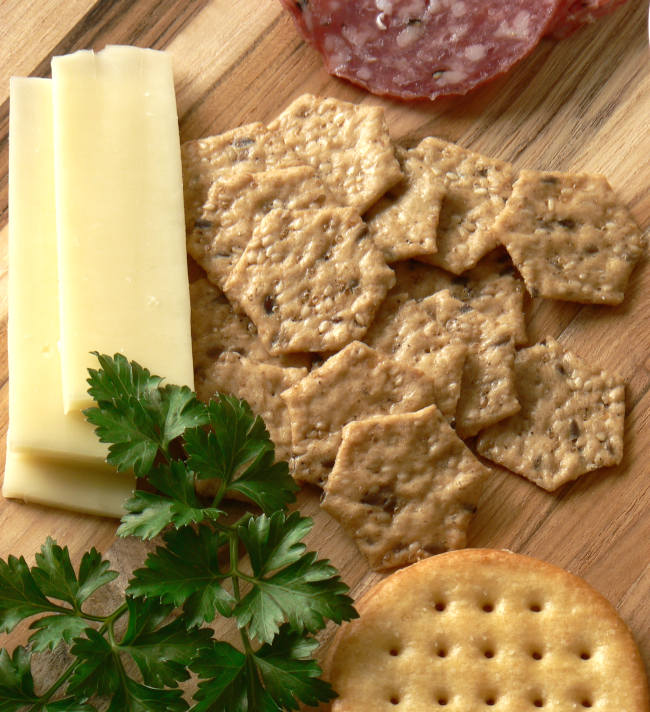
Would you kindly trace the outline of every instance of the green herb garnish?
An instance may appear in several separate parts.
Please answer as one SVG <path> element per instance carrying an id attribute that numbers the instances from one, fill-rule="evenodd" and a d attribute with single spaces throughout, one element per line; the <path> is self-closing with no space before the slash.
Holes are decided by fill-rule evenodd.
<path id="1" fill-rule="evenodd" d="M 117 534 L 149 539 L 162 533 L 162 543 L 131 576 L 123 603 L 108 615 L 97 615 L 88 604 L 89 597 L 118 576 L 94 548 L 85 554 L 75 572 L 67 549 L 48 538 L 31 568 L 23 558 L 0 559 L 0 632 L 11 632 L 21 621 L 33 618 L 28 647 L 17 646 L 12 655 L 0 649 L 0 712 L 88 712 L 107 699 L 109 712 L 275 712 L 298 709 L 299 704 L 316 705 L 335 696 L 312 657 L 317 644 L 314 635 L 330 620 L 340 623 L 357 615 L 335 568 L 306 549 L 302 540 L 312 527 L 312 520 L 286 511 L 298 490 L 284 462 L 275 462 L 274 446 L 261 418 L 254 416 L 246 402 L 221 394 L 208 404 L 201 403 L 189 388 L 163 384 L 162 379 L 119 354 L 113 358 L 97 354 L 101 369 L 90 369 L 89 391 L 97 406 L 84 411 L 102 441 L 109 444 L 108 462 L 120 470 L 133 470 L 149 487 L 133 492 Z M 63 642 L 69 645 L 72 663 L 48 689 L 37 694 L 31 668 L 32 653 L 53 649 Z M 239 647 L 213 639 L 213 630 L 206 626 L 219 615 L 232 619 L 242 641 Z M 262 514 L 247 513 L 233 523 L 221 506 L 224 498 L 234 495 L 255 505 Z M 194 486 L 196 479 L 216 479 L 216 496 L 207 504 L 197 496 Z M 191 708 L 179 687 L 193 672 L 199 680 Z"/>

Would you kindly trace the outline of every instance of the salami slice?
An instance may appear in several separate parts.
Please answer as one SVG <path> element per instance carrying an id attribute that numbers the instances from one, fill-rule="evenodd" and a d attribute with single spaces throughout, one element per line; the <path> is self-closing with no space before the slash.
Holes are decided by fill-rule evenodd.
<path id="1" fill-rule="evenodd" d="M 377 94 L 403 98 L 435 98 L 442 95 L 463 94 L 492 78 L 505 72 L 534 48 L 553 21 L 556 11 L 564 0 L 395 0 L 282 0 L 298 19 L 314 46 L 322 53 L 328 72 L 358 84 Z"/>
<path id="2" fill-rule="evenodd" d="M 557 39 L 566 38 L 585 25 L 595 22 L 599 18 L 612 12 L 627 0 L 571 0 L 562 11 L 557 14 L 547 33 Z"/>

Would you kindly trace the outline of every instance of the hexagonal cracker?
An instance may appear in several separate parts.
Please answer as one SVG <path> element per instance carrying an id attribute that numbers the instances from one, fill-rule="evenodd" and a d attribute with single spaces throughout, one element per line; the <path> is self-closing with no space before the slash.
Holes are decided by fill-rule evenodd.
<path id="1" fill-rule="evenodd" d="M 394 282 L 394 275 L 367 234 L 366 227 L 352 208 L 330 209 L 293 211 L 273 210 L 263 218 L 225 285 L 226 295 L 244 310 L 255 324 L 263 342 L 272 354 L 300 351 L 322 352 L 335 350 L 364 335 L 379 305 Z"/>
<path id="2" fill-rule="evenodd" d="M 211 186 L 219 177 L 225 175 L 229 176 L 235 171 L 256 172 L 275 167 L 291 167 L 305 164 L 285 145 L 281 135 L 270 131 L 260 122 L 256 122 L 235 128 L 222 134 L 185 142 L 181 147 L 185 207 L 186 229 L 188 233 L 193 229 L 196 221 L 200 219 L 200 214 Z"/>
<path id="3" fill-rule="evenodd" d="M 365 343 L 394 359 L 414 368 L 418 368 L 434 381 L 436 388 L 435 402 L 443 415 L 449 422 L 453 423 L 461 388 L 463 368 L 467 352 L 467 345 L 459 342 L 457 338 L 441 327 L 434 318 L 414 300 L 408 298 L 408 295 L 391 293 L 384 301 L 364 339 Z"/>
<path id="4" fill-rule="evenodd" d="M 360 106 L 330 97 L 326 98 L 306 94 L 297 98 L 269 125 L 269 129 L 282 136 L 286 144 L 292 148 L 301 160 L 315 168 L 331 192 L 341 205 L 354 207 L 362 214 L 403 176 L 394 154 L 383 111 L 380 107 Z"/>
<path id="5" fill-rule="evenodd" d="M 502 328 L 512 335 L 515 345 L 527 344 L 527 338 L 524 311 L 524 287 L 522 282 L 516 275 L 510 260 L 504 249 L 500 248 L 482 259 L 476 267 L 457 276 L 439 268 L 416 261 L 405 261 L 392 265 L 396 275 L 396 285 L 391 292 L 398 293 L 404 292 L 418 301 L 446 288 L 454 298 L 461 300 L 492 319 Z"/>
<path id="6" fill-rule="evenodd" d="M 624 383 L 621 379 L 589 365 L 573 353 L 564 350 L 557 341 L 548 336 L 543 342 L 518 352 L 515 361 L 516 385 L 521 406 L 519 413 L 483 431 L 477 441 L 477 449 L 485 457 L 523 476 L 548 491 L 552 491 L 581 475 L 601 467 L 615 465 L 622 460 L 625 405 Z"/>
<path id="7" fill-rule="evenodd" d="M 436 230 L 444 189 L 442 183 L 436 174 L 421 157 L 396 145 L 395 153 L 405 177 L 383 196 L 379 200 L 364 217 L 368 225 L 369 232 L 388 263 L 423 255 L 436 253 Z"/>
<path id="8" fill-rule="evenodd" d="M 202 278 L 190 283 L 192 350 L 196 377 L 202 376 L 202 371 L 216 361 L 222 352 L 237 352 L 254 361 L 288 367 L 307 367 L 311 365 L 311 359 L 308 354 L 271 355 L 261 342 L 254 325 L 245 314 L 235 312 L 225 296 L 208 279 Z"/>
<path id="9" fill-rule="evenodd" d="M 445 421 L 434 405 L 413 413 L 379 416 L 346 425 L 333 469 L 326 484 L 322 507 L 334 517 L 353 538 L 373 569 L 384 570 L 406 565 L 440 552 L 465 547 L 467 530 L 489 471 L 478 461 Z"/>
<path id="10" fill-rule="evenodd" d="M 209 279 L 223 289 L 226 281 L 250 240 L 257 225 L 270 210 L 282 208 L 287 210 L 310 209 L 336 206 L 313 168 L 305 165 L 250 173 L 238 171 L 229 176 L 221 177 L 212 184 L 198 219 L 187 237 L 187 250 L 205 270 Z"/>
<path id="11" fill-rule="evenodd" d="M 293 474 L 296 479 L 322 486 L 334 464 L 343 426 L 355 420 L 364 419 L 373 415 L 416 411 L 435 402 L 436 387 L 434 382 L 421 372 L 390 359 L 360 342 L 353 342 L 336 354 L 294 386 L 281 394 L 288 407 L 291 424 L 293 457 Z"/>
<path id="12" fill-rule="evenodd" d="M 467 345 L 467 354 L 464 362 L 461 389 L 456 410 L 456 430 L 461 438 L 473 437 L 482 429 L 517 412 L 520 408 L 514 384 L 514 347 L 511 336 L 507 331 L 498 328 L 495 322 L 463 302 L 453 298 L 446 289 L 421 301 L 420 305 L 446 330 L 454 337 Z"/>
<path id="13" fill-rule="evenodd" d="M 629 212 L 618 200 L 604 176 L 582 174 L 578 175 L 522 170 L 504 210 L 495 224 L 495 228 L 521 274 L 531 295 L 587 303 L 620 304 L 631 272 L 645 246 L 640 230 Z"/>
<path id="14" fill-rule="evenodd" d="M 439 215 L 436 239 L 437 251 L 434 255 L 417 258 L 443 268 L 455 274 L 459 274 L 475 266 L 480 259 L 499 244 L 499 239 L 493 228 L 495 220 L 502 210 L 511 192 L 514 178 L 514 169 L 510 164 L 475 153 L 456 145 L 433 137 L 424 139 L 411 151 L 422 158 L 439 176 L 445 190 Z"/>

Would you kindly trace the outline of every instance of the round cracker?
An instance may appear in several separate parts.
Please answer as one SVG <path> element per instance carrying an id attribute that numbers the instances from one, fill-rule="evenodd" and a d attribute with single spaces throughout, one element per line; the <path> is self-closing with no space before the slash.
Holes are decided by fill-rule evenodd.
<path id="1" fill-rule="evenodd" d="M 361 617 L 340 629 L 331 645 L 324 669 L 338 695 L 331 712 L 431 712 L 439 709 L 445 712 L 520 712 L 541 709 L 547 712 L 604 711 L 647 712 L 649 700 L 644 668 L 632 636 L 609 602 L 581 579 L 553 565 L 511 552 L 469 548 L 428 558 L 390 575 L 367 593 L 356 605 Z"/>

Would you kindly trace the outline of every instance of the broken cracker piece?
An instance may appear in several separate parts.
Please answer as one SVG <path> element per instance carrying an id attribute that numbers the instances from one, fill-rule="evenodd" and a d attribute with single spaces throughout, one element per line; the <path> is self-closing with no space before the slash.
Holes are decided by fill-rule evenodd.
<path id="1" fill-rule="evenodd" d="M 435 255 L 417 258 L 443 268 L 455 274 L 459 274 L 475 266 L 480 259 L 499 244 L 498 234 L 494 230 L 495 219 L 503 209 L 512 190 L 514 170 L 510 164 L 475 153 L 456 145 L 433 137 L 423 139 L 411 152 L 425 161 L 438 176 L 445 189 L 439 216 L 436 240 L 438 249 Z"/>
<path id="2" fill-rule="evenodd" d="M 382 109 L 378 107 L 360 106 L 333 98 L 323 98 L 307 94 L 296 98 L 269 126 L 270 130 L 282 136 L 286 144 L 291 147 L 302 161 L 314 167 L 333 195 L 341 205 L 352 207 L 363 213 L 403 176 L 395 156 Z"/>
<path id="3" fill-rule="evenodd" d="M 433 380 L 436 386 L 435 403 L 448 421 L 453 423 L 461 388 L 462 373 L 467 350 L 466 344 L 459 342 L 457 338 L 441 327 L 431 315 L 414 300 L 408 298 L 408 295 L 391 293 L 384 301 L 364 339 L 365 343 L 396 360 L 420 370 Z"/>
<path id="4" fill-rule="evenodd" d="M 204 370 L 196 384 L 196 391 L 199 399 L 208 402 L 217 392 L 228 394 L 247 401 L 255 414 L 262 417 L 275 446 L 276 460 L 289 460 L 291 453 L 291 429 L 288 412 L 285 403 L 280 397 L 280 393 L 301 380 L 307 373 L 307 368 L 286 368 L 275 365 L 256 362 L 240 354 L 225 352 L 210 366 Z M 197 480 L 197 489 L 201 494 L 214 496 L 214 480 Z"/>
<path id="5" fill-rule="evenodd" d="M 498 328 L 495 322 L 465 303 L 453 298 L 447 289 L 421 301 L 420 305 L 445 329 L 454 337 L 468 347 L 464 363 L 461 388 L 456 410 L 456 430 L 461 438 L 467 438 L 477 434 L 480 430 L 517 412 L 520 408 L 514 384 L 514 347 L 510 333 Z"/>
<path id="6" fill-rule="evenodd" d="M 444 188 L 439 178 L 421 157 L 400 147 L 395 147 L 395 153 L 405 177 L 378 201 L 364 217 L 368 225 L 369 232 L 388 263 L 423 255 L 436 253 L 436 230 Z"/>
<path id="7" fill-rule="evenodd" d="M 379 416 L 345 425 L 335 464 L 326 484 L 322 507 L 332 515 L 353 538 L 373 569 L 384 570 L 406 565 L 435 554 L 465 546 L 467 530 L 489 471 L 474 456 L 449 426 L 434 405 L 413 413 Z"/>
<path id="8" fill-rule="evenodd" d="M 221 176 L 230 177 L 233 171 L 253 172 L 266 170 L 273 167 L 287 167 L 303 165 L 302 161 L 287 147 L 280 134 L 269 131 L 261 122 L 255 122 L 233 129 L 222 134 L 186 142 L 181 147 L 181 151 L 185 205 L 186 229 L 189 234 L 200 217 L 202 208 L 206 201 L 210 187 Z"/>
<path id="9" fill-rule="evenodd" d="M 291 422 L 294 476 L 297 480 L 323 485 L 334 463 L 341 438 L 341 431 L 344 425 L 373 415 L 412 412 L 435 403 L 436 384 L 420 371 L 406 366 L 383 355 L 363 343 L 354 342 L 325 361 L 321 367 L 313 370 L 301 381 L 283 393 L 282 398 L 286 402 Z"/>
<path id="10" fill-rule="evenodd" d="M 630 212 L 618 200 L 604 176 L 582 174 L 576 175 L 523 170 L 514 186 L 512 194 L 495 227 L 532 295 L 584 303 L 617 304 L 622 301 L 629 277 L 644 248 L 642 235 Z"/>
<path id="11" fill-rule="evenodd" d="M 270 352 L 275 354 L 299 351 L 322 352 L 337 350 L 353 340 L 363 337 L 379 305 L 394 282 L 394 275 L 373 243 L 356 211 L 350 208 L 295 211 L 275 209 L 263 218 L 225 285 L 226 295 L 242 308 L 257 326 L 261 339 Z"/>
<path id="12" fill-rule="evenodd" d="M 521 406 L 520 413 L 483 431 L 477 440 L 477 450 L 485 457 L 525 477 L 546 490 L 552 491 L 583 474 L 599 468 L 618 464 L 622 460 L 625 405 L 623 380 L 589 365 L 574 354 L 564 350 L 557 341 L 548 336 L 543 342 L 518 352 L 515 361 L 516 386 Z"/>
<path id="13" fill-rule="evenodd" d="M 322 208 L 335 205 L 312 167 L 308 165 L 249 173 L 239 172 L 215 182 L 210 189 L 199 219 L 187 237 L 188 252 L 205 270 L 210 280 L 222 288 L 251 238 L 256 226 L 270 210 L 281 208 L 289 210 Z"/>

